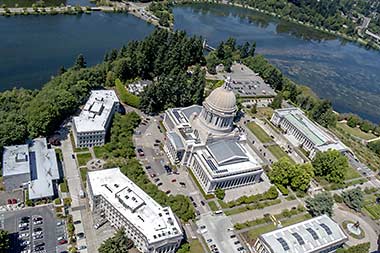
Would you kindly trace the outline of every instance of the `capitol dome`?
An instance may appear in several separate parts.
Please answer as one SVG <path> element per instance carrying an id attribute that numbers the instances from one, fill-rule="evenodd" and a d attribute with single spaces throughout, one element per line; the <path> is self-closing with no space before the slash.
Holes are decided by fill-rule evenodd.
<path id="1" fill-rule="evenodd" d="M 236 103 L 236 98 L 234 93 L 231 89 L 229 85 L 230 81 L 230 79 L 228 79 L 223 86 L 217 88 L 211 92 L 209 96 L 205 99 L 205 103 L 212 109 L 223 113 L 232 113 L 236 112 L 237 108 Z"/>

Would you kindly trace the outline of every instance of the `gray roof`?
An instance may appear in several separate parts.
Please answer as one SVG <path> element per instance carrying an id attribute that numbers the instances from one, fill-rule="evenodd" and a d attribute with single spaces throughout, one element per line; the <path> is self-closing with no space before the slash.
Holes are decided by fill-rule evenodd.
<path id="1" fill-rule="evenodd" d="M 187 118 L 189 121 L 191 114 L 195 113 L 193 112 L 197 113 L 199 115 L 202 110 L 202 106 L 198 105 L 194 105 L 184 108 L 180 109 Z"/>
<path id="2" fill-rule="evenodd" d="M 330 218 L 326 215 L 322 215 L 296 224 L 269 232 L 261 235 L 259 238 L 268 248 L 271 252 L 278 253 L 304 253 L 319 252 L 334 245 L 338 245 L 347 241 L 347 237 L 339 226 Z"/>
<path id="3" fill-rule="evenodd" d="M 56 156 L 54 149 L 48 149 L 46 139 L 44 138 L 38 138 L 34 139 L 29 148 L 30 154 L 31 181 L 29 185 L 29 199 L 38 199 L 46 197 L 50 197 L 54 195 L 54 188 L 52 180 L 59 180 L 59 174 Z"/>
<path id="4" fill-rule="evenodd" d="M 4 149 L 3 154 L 3 158 L 2 175 L 6 177 L 15 175 L 26 174 L 30 173 L 29 162 L 29 156 L 28 145 L 25 144 L 23 145 L 5 146 Z"/>
<path id="5" fill-rule="evenodd" d="M 249 160 L 248 156 L 245 154 L 241 146 L 234 140 L 223 140 L 221 141 L 220 141 L 209 144 L 206 146 L 208 150 L 213 157 L 219 165 L 221 165 L 238 162 L 245 161 Z"/>
<path id="6" fill-rule="evenodd" d="M 180 136 L 174 132 L 168 132 L 167 135 L 169 139 L 175 147 L 175 148 L 177 151 L 183 149 L 184 149 L 184 145 Z"/>

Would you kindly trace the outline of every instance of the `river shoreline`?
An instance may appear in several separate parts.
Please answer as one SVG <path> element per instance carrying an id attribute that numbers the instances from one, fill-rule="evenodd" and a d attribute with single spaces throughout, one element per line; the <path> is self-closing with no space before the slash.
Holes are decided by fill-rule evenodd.
<path id="1" fill-rule="evenodd" d="M 295 19 L 284 17 L 278 14 L 264 10 L 248 6 L 244 6 L 240 4 L 232 3 L 224 1 L 218 2 L 220 1 L 206 0 L 174 0 L 174 4 L 176 5 L 199 4 L 199 3 L 212 4 L 218 5 L 231 6 L 254 11 L 274 17 L 278 18 L 285 21 L 304 26 L 312 29 L 316 31 L 332 35 L 339 37 L 348 41 L 354 42 L 366 47 L 376 50 L 380 50 L 380 45 L 376 44 L 369 44 L 370 41 L 361 38 L 357 38 L 338 32 L 321 27 L 313 25 L 309 23 L 305 23 L 301 21 Z"/>

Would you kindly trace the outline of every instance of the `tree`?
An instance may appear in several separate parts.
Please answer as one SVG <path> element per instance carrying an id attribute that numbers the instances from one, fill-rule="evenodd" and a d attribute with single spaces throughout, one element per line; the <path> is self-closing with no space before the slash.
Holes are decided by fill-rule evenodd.
<path id="1" fill-rule="evenodd" d="M 212 52 L 207 55 L 206 59 L 207 65 L 206 63 L 207 71 L 211 74 L 216 74 L 216 67 L 219 63 L 219 59 L 218 58 L 214 52 Z"/>
<path id="2" fill-rule="evenodd" d="M 345 191 L 342 194 L 343 200 L 346 205 L 352 209 L 353 209 L 356 211 L 360 211 L 363 204 L 364 198 L 362 190 L 358 187 L 353 189 Z"/>
<path id="3" fill-rule="evenodd" d="M 223 200 L 225 196 L 225 191 L 221 188 L 217 188 L 214 193 L 215 193 L 215 195 L 218 199 Z"/>
<path id="4" fill-rule="evenodd" d="M 317 152 L 316 156 L 312 162 L 314 168 L 314 172 L 316 176 L 324 177 L 330 182 L 340 184 L 344 182 L 345 176 L 345 172 L 349 169 L 349 165 L 346 157 L 337 150 L 329 150 L 324 152 Z"/>
<path id="5" fill-rule="evenodd" d="M 251 46 L 251 47 L 248 52 L 248 56 L 254 57 L 255 55 L 256 46 L 256 42 L 253 42 Z"/>
<path id="6" fill-rule="evenodd" d="M 134 246 L 133 241 L 128 238 L 125 233 L 124 229 L 121 229 L 116 232 L 114 236 L 104 241 L 98 249 L 99 253 L 127 253 L 129 249 L 130 249 Z"/>
<path id="7" fill-rule="evenodd" d="M 325 127 L 331 126 L 335 126 L 337 121 L 337 115 L 333 112 L 331 102 L 326 100 L 322 100 L 314 106 L 310 113 L 311 118 L 320 124 Z"/>
<path id="8" fill-rule="evenodd" d="M 336 253 L 368 253 L 370 249 L 370 242 L 366 242 L 368 243 L 364 243 L 360 244 L 344 249 L 343 248 L 337 249 Z"/>
<path id="9" fill-rule="evenodd" d="M 61 66 L 59 70 L 58 75 L 62 75 L 63 74 L 67 71 L 64 66 Z"/>
<path id="10" fill-rule="evenodd" d="M 352 128 L 356 127 L 360 122 L 362 120 L 356 115 L 352 115 L 354 114 L 350 115 L 347 121 L 347 125 L 351 127 Z"/>
<path id="11" fill-rule="evenodd" d="M 311 180 L 314 174 L 312 165 L 309 163 L 300 165 L 291 163 L 291 162 L 288 158 L 284 157 L 278 161 L 273 164 L 271 169 L 268 175 L 272 183 L 286 187 L 290 186 L 293 190 L 302 191 L 306 191 L 308 188 Z"/>
<path id="12" fill-rule="evenodd" d="M 79 54 L 76 60 L 73 68 L 76 70 L 78 70 L 82 68 L 85 68 L 86 66 L 86 62 L 84 57 L 81 53 L 80 56 Z"/>
<path id="13" fill-rule="evenodd" d="M 256 114 L 257 112 L 257 104 L 255 104 L 257 103 L 253 104 L 252 108 L 250 110 L 252 114 Z"/>
<path id="14" fill-rule="evenodd" d="M 330 194 L 326 192 L 316 194 L 313 198 L 310 198 L 306 199 L 306 207 L 307 207 L 310 214 L 314 216 L 319 216 L 325 214 L 332 216 L 333 209 L 332 209 L 334 202 L 333 198 Z"/>
<path id="15" fill-rule="evenodd" d="M 8 231 L 4 230 L 0 230 L 0 251 L 3 252 L 4 252 L 9 249 L 10 245 L 10 241 L 8 233 Z"/>
<path id="16" fill-rule="evenodd" d="M 374 142 L 370 142 L 369 141 L 368 146 L 371 150 L 379 155 L 380 155 L 380 141 L 372 141 Z"/>
<path id="17" fill-rule="evenodd" d="M 274 98 L 270 105 L 270 107 L 274 109 L 278 109 L 281 108 L 282 104 L 282 102 L 283 98 L 281 93 L 278 93 Z"/>
<path id="18" fill-rule="evenodd" d="M 184 243 L 184 245 L 183 243 L 177 251 L 177 253 L 189 253 L 190 251 L 190 244 L 188 243 Z"/>

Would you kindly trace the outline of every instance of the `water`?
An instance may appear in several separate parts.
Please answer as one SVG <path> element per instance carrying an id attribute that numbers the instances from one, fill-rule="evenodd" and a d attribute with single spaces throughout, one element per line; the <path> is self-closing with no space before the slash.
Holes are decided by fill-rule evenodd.
<path id="1" fill-rule="evenodd" d="M 367 50 L 355 44 L 343 42 L 336 38 L 291 24 L 244 9 L 200 4 L 192 6 L 182 6 L 174 8 L 175 20 L 175 29 L 182 29 L 191 34 L 203 35 L 213 47 L 220 41 L 232 36 L 240 43 L 246 41 L 257 41 L 257 51 L 263 54 L 293 80 L 311 87 L 320 96 L 332 100 L 336 110 L 342 112 L 354 112 L 375 122 L 380 122 L 380 52 Z M 32 16 L 0 17 L 0 91 L 14 87 L 38 88 L 57 72 L 60 66 L 70 67 L 78 54 L 83 53 L 90 66 L 101 61 L 105 52 L 113 48 L 119 48 L 130 40 L 142 39 L 154 29 L 151 25 L 130 15 L 122 14 L 108 14 L 97 12 L 91 15 L 73 16 L 62 15 L 50 16 Z M 69 0 L 70 4 L 87 0 Z"/>
<path id="2" fill-rule="evenodd" d="M 0 32 L 1 36 L 0 45 L 0 90 L 5 90 L 13 87 L 40 88 L 52 75 L 56 74 L 60 66 L 71 67 L 76 57 L 82 52 L 89 66 L 95 64 L 102 60 L 105 52 L 114 48 L 119 48 L 131 40 L 138 40 L 142 39 L 153 31 L 154 27 L 131 15 L 95 12 L 90 15 L 74 16 L 69 15 L 43 16 L 17 16 L 9 18 L 0 17 Z"/>
<path id="3" fill-rule="evenodd" d="M 205 37 L 210 45 L 215 46 L 221 41 L 234 36 L 239 43 L 247 41 L 257 41 L 257 53 L 262 53 L 288 76 L 295 81 L 310 87 L 321 97 L 326 98 L 332 101 L 335 109 L 340 112 L 353 112 L 375 122 L 380 122 L 380 52 L 366 49 L 356 44 L 342 41 L 329 35 L 319 33 L 303 27 L 285 22 L 245 9 L 216 5 L 199 4 L 174 8 L 175 21 L 175 29 L 184 29 L 190 34 L 196 34 Z"/>

